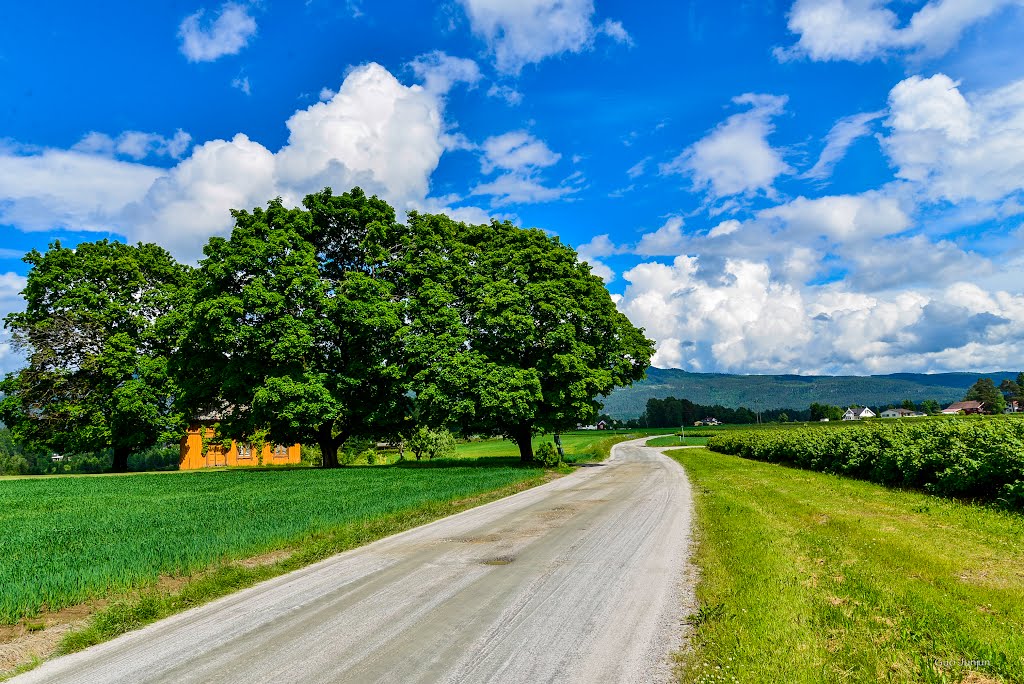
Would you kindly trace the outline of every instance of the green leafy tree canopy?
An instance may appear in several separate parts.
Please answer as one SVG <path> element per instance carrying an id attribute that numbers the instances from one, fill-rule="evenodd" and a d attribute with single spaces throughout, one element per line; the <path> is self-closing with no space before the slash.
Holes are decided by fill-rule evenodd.
<path id="1" fill-rule="evenodd" d="M 421 412 L 431 424 L 455 423 L 467 434 L 477 432 L 500 433 L 515 440 L 525 461 L 533 460 L 531 436 L 536 431 L 561 431 L 593 420 L 601 407 L 598 398 L 642 378 L 653 352 L 653 343 L 617 309 L 604 285 L 569 247 L 538 229 L 521 229 L 507 222 L 493 222 L 489 225 L 468 225 L 443 216 L 410 213 L 411 242 L 404 264 L 409 326 L 405 335 L 414 389 Z"/>
<path id="2" fill-rule="evenodd" d="M 1006 406 L 1004 397 L 1000 391 L 996 388 L 992 379 L 987 377 L 983 377 L 978 379 L 975 383 L 968 391 L 964 397 L 964 401 L 973 400 L 984 403 L 983 410 L 986 413 L 998 414 L 1003 412 Z"/>
<path id="3" fill-rule="evenodd" d="M 359 188 L 335 197 L 329 188 L 304 198 L 305 209 L 286 209 L 280 199 L 270 202 L 266 210 L 232 211 L 236 224 L 229 239 L 213 238 L 206 247 L 194 295 L 183 317 L 182 348 L 174 363 L 175 373 L 183 378 L 181 403 L 193 416 L 214 410 L 223 434 L 235 439 L 260 434 L 277 443 L 318 443 L 325 467 L 338 467 L 338 448 L 351 438 L 378 436 L 403 419 L 407 403 L 398 335 L 402 326 L 401 303 L 397 297 L 395 268 L 404 242 L 404 227 L 396 222 L 393 208 L 375 197 L 367 197 Z"/>
<path id="4" fill-rule="evenodd" d="M 167 315 L 190 276 L 190 268 L 177 263 L 164 249 L 152 244 L 129 245 L 103 240 L 67 248 L 55 241 L 44 254 L 33 249 L 23 260 L 31 266 L 25 291 L 26 309 L 6 316 L 5 325 L 12 333 L 15 347 L 27 355 L 28 366 L 5 377 L 1 384 L 0 418 L 20 439 L 60 452 L 95 452 L 111 448 L 114 471 L 126 471 L 129 455 L 163 441 L 177 438 L 183 429 L 182 417 L 171 408 L 175 389 L 168 372 L 169 341 L 159 330 L 159 320 Z"/>

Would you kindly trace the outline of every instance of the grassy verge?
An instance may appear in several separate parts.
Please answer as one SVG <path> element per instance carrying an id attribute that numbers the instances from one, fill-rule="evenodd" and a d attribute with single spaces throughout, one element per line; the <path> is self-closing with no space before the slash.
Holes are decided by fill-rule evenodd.
<path id="1" fill-rule="evenodd" d="M 685 466 L 695 488 L 698 537 L 696 560 L 701 572 L 692 652 L 682 657 L 682 679 L 687 682 L 1024 682 L 1024 517 L 915 493 L 890 490 L 874 484 L 692 449 L 668 453 Z"/>

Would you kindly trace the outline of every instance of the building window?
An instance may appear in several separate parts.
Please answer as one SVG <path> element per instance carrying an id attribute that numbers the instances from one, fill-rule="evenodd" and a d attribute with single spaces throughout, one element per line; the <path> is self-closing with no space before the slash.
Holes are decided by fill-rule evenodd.
<path id="1" fill-rule="evenodd" d="M 284 459 L 288 456 L 286 447 L 282 445 L 275 445 L 273 451 L 273 457 L 276 459 Z"/>
<path id="2" fill-rule="evenodd" d="M 238 444 L 238 460 L 252 460 L 252 449 L 251 445 L 246 445 Z"/>

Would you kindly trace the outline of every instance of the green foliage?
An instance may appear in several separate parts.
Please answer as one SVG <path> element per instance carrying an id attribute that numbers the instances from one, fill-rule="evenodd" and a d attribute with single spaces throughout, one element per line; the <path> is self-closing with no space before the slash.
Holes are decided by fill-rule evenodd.
<path id="1" fill-rule="evenodd" d="M 987 377 L 982 377 L 970 388 L 964 397 L 964 401 L 973 400 L 983 402 L 983 412 L 990 414 L 1001 414 L 1007 405 L 1002 394 L 996 387 L 992 379 Z"/>
<path id="2" fill-rule="evenodd" d="M 23 475 L 32 472 L 32 465 L 20 445 L 16 442 L 8 429 L 0 427 L 0 475 Z"/>
<path id="3" fill-rule="evenodd" d="M 453 464 L 443 468 L 390 467 L 358 468 L 326 471 L 304 468 L 270 471 L 236 470 L 93 478 L 27 478 L 0 482 L 0 604 L 0 624 L 11 623 L 46 606 L 54 610 L 108 594 L 126 592 L 154 582 L 162 575 L 178 576 L 205 569 L 212 563 L 254 555 L 310 538 L 339 526 L 386 516 L 399 517 L 420 506 L 470 496 L 537 477 L 537 470 L 518 467 L 463 467 Z"/>
<path id="4" fill-rule="evenodd" d="M 306 465 L 316 467 L 320 467 L 322 464 L 322 456 L 318 445 L 312 445 L 302 444 L 300 447 L 300 462 Z"/>
<path id="5" fill-rule="evenodd" d="M 536 460 L 545 467 L 550 468 L 558 467 L 562 462 L 561 458 L 555 446 L 552 442 L 544 441 L 537 450 L 535 456 Z"/>
<path id="6" fill-rule="evenodd" d="M 600 410 L 599 398 L 642 377 L 653 351 L 653 344 L 618 311 L 601 279 L 593 275 L 572 249 L 538 229 L 521 229 L 509 223 L 467 225 L 442 216 L 411 213 L 409 219 L 412 240 L 404 263 L 409 326 L 405 337 L 421 418 L 430 425 L 457 424 L 463 433 L 504 434 L 517 441 L 523 461 L 532 459 L 532 434 L 536 431 L 562 431 L 592 420 Z"/>
<path id="7" fill-rule="evenodd" d="M 410 436 L 407 445 L 418 461 L 425 457 L 429 460 L 437 458 L 448 458 L 455 454 L 456 442 L 454 437 L 447 429 L 433 430 L 425 426 L 419 426 Z"/>
<path id="8" fill-rule="evenodd" d="M 819 403 L 815 402 L 810 405 L 810 415 L 809 417 L 811 421 L 823 421 L 821 420 L 836 421 L 841 420 L 843 415 L 844 411 L 841 407 L 828 404 Z"/>
<path id="9" fill-rule="evenodd" d="M 391 431 L 401 423 L 407 409 L 399 336 L 402 320 L 394 267 L 404 240 L 404 227 L 397 223 L 393 208 L 357 188 L 337 197 L 328 189 L 305 198 L 304 209 L 285 209 L 280 199 L 270 202 L 266 210 L 233 211 L 236 223 L 230 239 L 212 238 L 199 268 L 196 292 L 178 318 L 183 329 L 182 352 L 174 357 L 174 373 L 191 381 L 183 384 L 179 403 L 194 414 L 213 409 L 222 411 L 220 428 L 227 437 L 244 438 L 262 430 L 273 443 L 318 443 L 325 468 L 338 466 L 338 448 L 351 437 L 373 437 Z"/>
<path id="10" fill-rule="evenodd" d="M 181 456 L 181 450 L 179 445 L 157 445 L 129 457 L 129 469 L 136 472 L 149 471 L 169 471 L 178 470 Z"/>
<path id="11" fill-rule="evenodd" d="M 762 461 L 791 464 L 803 468 L 865 479 L 885 485 L 921 489 L 944 496 L 964 497 L 1015 505 L 1014 483 L 1024 479 L 1024 420 L 1008 417 L 971 420 L 919 420 L 855 423 L 840 429 L 770 429 L 724 432 L 710 438 L 708 445 L 712 450 Z"/>
<path id="12" fill-rule="evenodd" d="M 21 454 L 0 450 L 0 475 L 24 475 L 30 473 L 30 465 L 27 460 Z"/>
<path id="13" fill-rule="evenodd" d="M 374 440 L 363 437 L 352 437 L 345 441 L 340 450 L 339 461 L 341 465 L 351 465 L 359 461 L 365 460 L 370 464 L 370 459 L 375 457 L 376 451 Z"/>
<path id="14" fill-rule="evenodd" d="M 172 342 L 160 332 L 158 323 L 171 309 L 190 276 L 190 268 L 176 263 L 164 249 L 152 244 L 127 245 L 103 240 L 68 249 L 55 241 L 44 255 L 34 250 L 23 259 L 30 267 L 25 291 L 26 309 L 6 316 L 4 325 L 11 331 L 15 347 L 28 356 L 28 367 L 6 376 L 0 384 L 0 419 L 24 442 L 43 445 L 56 452 L 95 452 L 112 448 L 114 470 L 125 471 L 129 454 L 180 435 L 185 424 L 170 404 L 176 390 L 166 368 Z"/>

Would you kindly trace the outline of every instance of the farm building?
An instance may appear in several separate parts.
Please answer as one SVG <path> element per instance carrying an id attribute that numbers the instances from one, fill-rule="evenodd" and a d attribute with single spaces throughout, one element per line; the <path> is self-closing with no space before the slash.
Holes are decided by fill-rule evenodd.
<path id="1" fill-rule="evenodd" d="M 851 420 L 857 420 L 876 417 L 876 414 L 868 408 L 850 407 L 843 415 L 842 420 L 846 421 Z"/>
<path id="2" fill-rule="evenodd" d="M 977 401 L 962 401 L 956 402 L 941 411 L 941 413 L 949 415 L 954 414 L 979 414 L 983 412 L 985 403 Z"/>
<path id="3" fill-rule="evenodd" d="M 219 445 L 209 444 L 204 455 L 203 450 L 203 438 L 210 439 L 214 436 L 213 420 L 199 420 L 191 426 L 181 441 L 179 470 L 187 470 L 223 466 L 256 466 L 298 464 L 300 460 L 300 445 L 296 444 L 289 446 L 265 444 L 259 454 L 252 444 L 242 444 L 232 441 L 230 449 L 225 449 Z"/>

